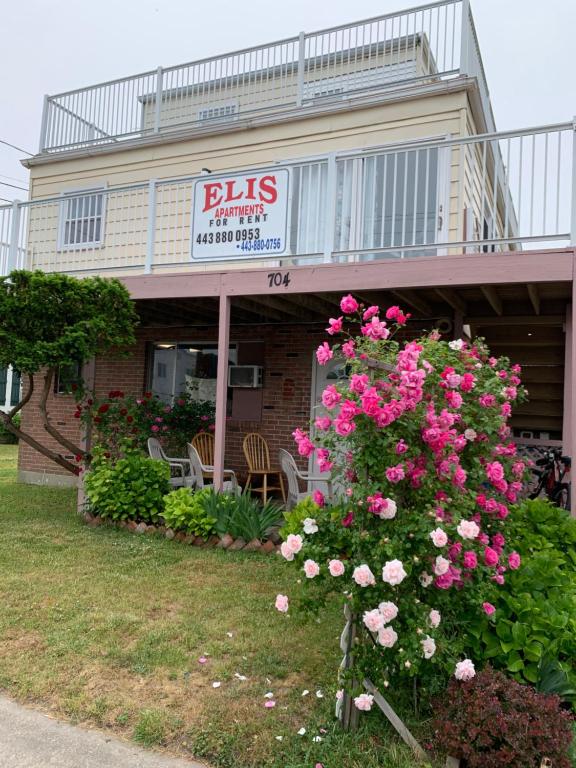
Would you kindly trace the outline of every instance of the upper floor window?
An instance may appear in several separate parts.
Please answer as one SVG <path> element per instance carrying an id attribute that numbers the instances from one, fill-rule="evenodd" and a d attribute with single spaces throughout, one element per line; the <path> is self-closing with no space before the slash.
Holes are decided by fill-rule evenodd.
<path id="1" fill-rule="evenodd" d="M 212 106 L 202 108 L 198 110 L 198 121 L 204 121 L 234 117 L 237 115 L 238 107 L 238 103 L 234 101 L 223 104 Z"/>
<path id="2" fill-rule="evenodd" d="M 103 220 L 104 216 L 104 191 L 94 189 L 94 193 L 66 193 L 61 205 L 59 247 L 61 249 L 79 249 L 102 245 L 104 236 Z"/>

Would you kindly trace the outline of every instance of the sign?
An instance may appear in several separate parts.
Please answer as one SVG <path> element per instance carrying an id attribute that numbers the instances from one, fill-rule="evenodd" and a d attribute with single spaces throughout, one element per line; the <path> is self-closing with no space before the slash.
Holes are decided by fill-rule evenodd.
<path id="1" fill-rule="evenodd" d="M 221 176 L 207 176 L 196 181 L 194 186 L 191 237 L 191 256 L 193 260 L 229 260 L 283 254 L 287 249 L 287 235 L 289 172 L 285 167 L 265 171 Z"/>

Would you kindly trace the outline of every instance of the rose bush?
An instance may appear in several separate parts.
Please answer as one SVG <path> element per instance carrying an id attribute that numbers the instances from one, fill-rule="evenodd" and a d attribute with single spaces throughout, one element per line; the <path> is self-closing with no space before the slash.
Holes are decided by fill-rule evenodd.
<path id="1" fill-rule="evenodd" d="M 309 511 L 296 532 L 294 515 L 289 513 L 282 555 L 302 572 L 307 593 L 304 606 L 318 609 L 333 592 L 348 604 L 361 630 L 353 652 L 353 665 L 345 684 L 368 677 L 380 688 L 394 683 L 395 691 L 414 689 L 401 683 L 418 676 L 418 689 L 425 694 L 445 683 L 447 674 L 466 681 L 476 673 L 472 661 L 464 657 L 464 624 L 492 610 L 492 593 L 520 563 L 520 556 L 507 548 L 505 528 L 509 510 L 521 491 L 526 466 L 517 456 L 507 423 L 513 403 L 526 397 L 519 378 L 520 369 L 505 358 L 492 358 L 483 342 L 442 341 L 436 331 L 414 341 L 396 341 L 409 317 L 398 308 L 364 307 L 349 295 L 341 300 L 341 317 L 331 319 L 327 331 L 336 343 L 323 342 L 316 354 L 321 365 L 340 355 L 348 363 L 349 379 L 326 387 L 312 433 L 299 428 L 293 433 L 301 456 L 314 454 L 319 470 L 331 473 L 339 501 L 331 505 L 316 491 L 314 513 Z M 357 702 L 368 709 L 366 696 Z M 349 691 L 358 698 L 359 689 Z"/>

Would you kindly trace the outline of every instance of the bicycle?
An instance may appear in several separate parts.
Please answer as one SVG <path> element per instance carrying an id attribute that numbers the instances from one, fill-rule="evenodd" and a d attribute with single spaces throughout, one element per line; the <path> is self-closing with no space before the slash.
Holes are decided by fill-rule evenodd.
<path id="1" fill-rule="evenodd" d="M 563 455 L 561 449 L 551 449 L 545 453 L 543 457 L 534 462 L 539 469 L 533 468 L 532 471 L 538 478 L 537 488 L 529 495 L 529 499 L 535 499 L 543 493 L 551 502 L 564 509 L 571 510 L 571 484 L 570 479 L 571 457 Z"/>

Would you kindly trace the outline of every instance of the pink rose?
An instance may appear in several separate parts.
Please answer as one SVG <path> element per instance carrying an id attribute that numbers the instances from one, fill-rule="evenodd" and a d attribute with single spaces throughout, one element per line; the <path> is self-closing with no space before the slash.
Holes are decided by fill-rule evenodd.
<path id="1" fill-rule="evenodd" d="M 295 554 L 299 553 L 303 545 L 303 541 L 301 536 L 297 534 L 289 534 L 285 542 L 287 546 L 289 551 Z"/>
<path id="2" fill-rule="evenodd" d="M 325 499 L 324 495 L 320 490 L 316 489 L 315 489 L 312 494 L 312 498 L 314 502 L 315 503 L 320 507 L 324 507 L 325 505 Z"/>
<path id="3" fill-rule="evenodd" d="M 379 314 L 380 310 L 378 306 L 374 305 L 369 307 L 364 311 L 362 318 L 363 317 L 364 322 L 370 319 L 374 316 Z"/>
<path id="4" fill-rule="evenodd" d="M 286 542 L 282 542 L 280 549 L 282 556 L 288 561 L 294 561 L 294 552 L 290 548 Z"/>
<path id="5" fill-rule="evenodd" d="M 346 314 L 352 314 L 357 311 L 359 306 L 357 301 L 353 297 L 350 293 L 341 299 L 340 304 L 341 311 L 342 311 Z"/>
<path id="6" fill-rule="evenodd" d="M 394 560 L 385 562 L 382 572 L 382 580 L 392 586 L 395 586 L 401 583 L 407 575 L 406 571 L 404 570 L 402 562 L 395 558 Z"/>
<path id="7" fill-rule="evenodd" d="M 341 436 L 345 437 L 352 433 L 356 429 L 356 425 L 353 421 L 349 421 L 344 419 L 337 418 L 334 422 L 334 427 L 337 434 Z"/>
<path id="8" fill-rule="evenodd" d="M 463 558 L 463 564 L 464 568 L 469 569 L 473 569 L 477 567 L 477 556 L 475 552 L 471 551 L 465 551 Z"/>
<path id="9" fill-rule="evenodd" d="M 278 611 L 283 612 L 287 612 L 289 608 L 289 600 L 286 595 L 278 594 L 276 598 L 275 606 Z"/>
<path id="10" fill-rule="evenodd" d="M 455 672 L 455 676 L 457 680 L 463 681 L 467 681 L 471 679 L 475 676 L 475 668 L 473 663 L 470 659 L 466 659 L 456 664 Z"/>
<path id="11" fill-rule="evenodd" d="M 356 567 L 353 572 L 353 579 L 359 586 L 364 587 L 370 586 L 375 584 L 375 578 L 368 565 L 364 564 Z"/>
<path id="12" fill-rule="evenodd" d="M 398 316 L 402 314 L 399 306 L 395 305 L 389 307 L 386 312 L 386 318 L 390 320 L 396 320 Z"/>
<path id="13" fill-rule="evenodd" d="M 332 423 L 331 419 L 328 417 L 318 417 L 315 421 L 316 428 L 322 431 L 326 431 L 329 430 Z"/>
<path id="14" fill-rule="evenodd" d="M 311 559 L 307 559 L 304 564 L 303 569 L 307 578 L 311 579 L 319 575 L 320 569 L 318 563 Z"/>
<path id="15" fill-rule="evenodd" d="M 390 626 L 386 626 L 379 630 L 378 635 L 378 643 L 386 648 L 392 648 L 398 640 L 398 636 L 394 629 Z"/>
<path id="16" fill-rule="evenodd" d="M 480 532 L 480 528 L 476 522 L 469 520 L 462 520 L 457 527 L 457 532 L 463 539 L 467 539 L 471 540 L 477 538 Z"/>
<path id="17" fill-rule="evenodd" d="M 397 466 L 387 468 L 385 472 L 387 480 L 394 484 L 399 482 L 405 478 L 405 473 L 404 468 L 402 464 L 395 465 Z"/>
<path id="18" fill-rule="evenodd" d="M 151 427 L 151 431 L 156 432 L 157 432 L 161 429 L 160 428 L 158 425 L 154 424 Z"/>
<path id="19" fill-rule="evenodd" d="M 484 612 L 489 616 L 493 614 L 494 614 L 495 610 L 496 610 L 494 605 L 488 602 L 484 602 L 482 605 Z"/>
<path id="20" fill-rule="evenodd" d="M 386 327 L 386 322 L 381 320 L 375 315 L 371 320 L 361 327 L 361 334 L 374 341 L 388 338 L 390 334 L 389 330 Z"/>
<path id="21" fill-rule="evenodd" d="M 316 350 L 316 355 L 319 365 L 325 365 L 329 360 L 333 358 L 333 352 L 327 342 L 323 342 Z"/>
<path id="22" fill-rule="evenodd" d="M 392 499 L 388 498 L 384 498 L 380 492 L 377 492 L 372 496 L 367 497 L 369 511 L 373 513 L 382 519 L 392 519 L 395 517 L 397 510 L 396 502 Z"/>
<path id="23" fill-rule="evenodd" d="M 490 567 L 494 566 L 498 563 L 499 559 L 499 555 L 495 550 L 490 547 L 486 547 L 484 550 L 484 561 L 486 565 Z"/>
<path id="24" fill-rule="evenodd" d="M 436 644 L 433 638 L 427 635 L 424 639 L 420 641 L 422 647 L 423 655 L 425 659 L 429 659 L 433 656 L 436 651 Z"/>
<path id="25" fill-rule="evenodd" d="M 365 611 L 363 615 L 363 622 L 370 632 L 376 632 L 384 627 L 384 618 L 378 609 L 374 609 L 370 611 Z"/>
<path id="26" fill-rule="evenodd" d="M 450 566 L 450 562 L 445 558 L 441 556 L 437 556 L 435 560 L 434 568 L 434 572 L 436 576 L 441 576 L 445 574 L 449 571 Z"/>
<path id="27" fill-rule="evenodd" d="M 322 394 L 322 402 L 325 407 L 330 410 L 341 400 L 341 395 L 336 388 L 335 385 L 330 385 L 325 388 Z"/>
<path id="28" fill-rule="evenodd" d="M 519 568 L 521 564 L 521 559 L 520 555 L 516 552 L 512 552 L 508 558 L 508 564 L 511 569 L 515 570 Z"/>
<path id="29" fill-rule="evenodd" d="M 360 395 L 364 393 L 369 383 L 369 379 L 368 375 L 364 374 L 351 374 L 349 386 L 350 391 Z"/>
<path id="30" fill-rule="evenodd" d="M 397 444 L 396 443 L 395 450 L 396 454 L 401 455 L 408 451 L 409 450 L 408 446 L 402 438 Z"/>
<path id="31" fill-rule="evenodd" d="M 437 528 L 430 533 L 430 537 L 435 547 L 443 547 L 447 544 L 448 540 L 448 536 L 444 530 L 440 528 Z"/>
<path id="32" fill-rule="evenodd" d="M 364 693 L 354 698 L 354 703 L 357 709 L 361 711 L 370 711 L 372 707 L 373 701 L 373 696 L 365 693 Z"/>
<path id="33" fill-rule="evenodd" d="M 384 620 L 384 623 L 387 624 L 392 621 L 397 617 L 398 613 L 398 608 L 394 602 L 386 601 L 379 604 L 378 609 Z"/>
<path id="34" fill-rule="evenodd" d="M 441 615 L 439 611 L 435 609 L 432 609 L 429 614 L 429 623 L 432 628 L 437 628 L 441 621 Z"/>
<path id="35" fill-rule="evenodd" d="M 343 575 L 345 571 L 345 565 L 340 560 L 334 559 L 329 561 L 328 567 L 330 575 L 334 577 L 338 577 Z"/>
<path id="36" fill-rule="evenodd" d="M 491 483 L 497 483 L 501 482 L 504 478 L 504 469 L 501 463 L 497 461 L 486 464 L 486 474 Z"/>
<path id="37" fill-rule="evenodd" d="M 329 321 L 329 326 L 326 330 L 328 334 L 333 335 L 340 332 L 342 330 L 343 322 L 343 318 L 341 315 L 338 319 L 330 318 Z"/>
<path id="38" fill-rule="evenodd" d="M 346 358 L 350 359 L 355 357 L 355 343 L 353 340 L 349 340 L 342 345 L 342 352 Z"/>

